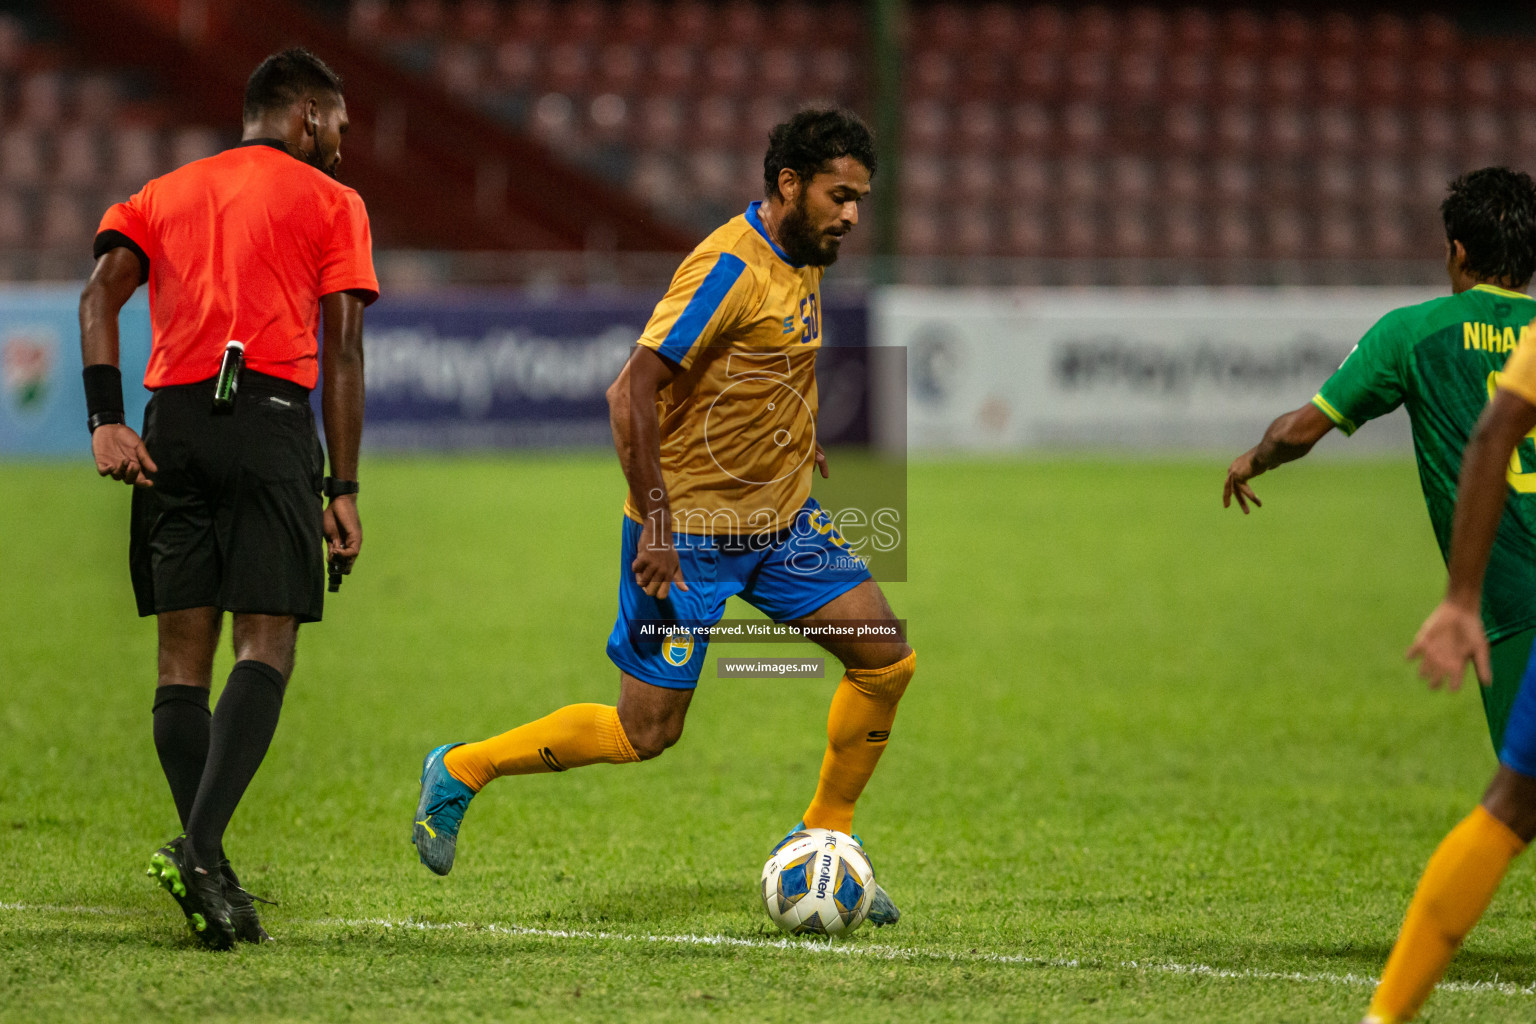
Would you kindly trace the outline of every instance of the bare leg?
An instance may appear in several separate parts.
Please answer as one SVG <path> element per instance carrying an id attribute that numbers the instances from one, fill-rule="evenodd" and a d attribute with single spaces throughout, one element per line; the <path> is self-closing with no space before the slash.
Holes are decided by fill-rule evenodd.
<path id="1" fill-rule="evenodd" d="M 809 615 L 794 621 L 796 626 L 812 626 L 832 620 L 850 620 L 897 625 L 896 617 L 878 584 L 869 579 L 841 595 Z M 872 669 L 884 667 L 900 661 L 913 652 L 902 635 L 894 639 L 871 642 L 852 641 L 844 638 L 817 638 L 816 642 L 840 661 L 845 668 Z"/>
<path id="2" fill-rule="evenodd" d="M 241 613 L 233 617 L 233 643 L 236 661 L 257 661 L 276 669 L 286 682 L 291 677 L 295 660 L 298 623 L 296 617 Z"/>
<path id="3" fill-rule="evenodd" d="M 158 686 L 181 685 L 210 689 L 212 666 L 221 629 L 222 613 L 215 607 L 200 607 L 157 614 L 158 644 Z"/>
<path id="4" fill-rule="evenodd" d="M 1500 764 L 1481 801 L 1490 815 L 1502 822 L 1524 842 L 1529 843 L 1536 835 L 1536 780 Z"/>
<path id="5" fill-rule="evenodd" d="M 694 691 L 690 689 L 675 689 L 653 685 L 621 671 L 620 694 L 617 709 L 620 722 L 631 745 L 641 761 L 654 758 L 677 742 L 682 733 L 686 716 Z"/>

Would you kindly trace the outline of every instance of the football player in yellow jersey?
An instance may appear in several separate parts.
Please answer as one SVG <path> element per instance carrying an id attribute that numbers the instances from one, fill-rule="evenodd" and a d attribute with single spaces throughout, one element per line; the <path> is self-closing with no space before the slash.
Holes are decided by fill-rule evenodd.
<path id="1" fill-rule="evenodd" d="M 721 619 L 728 597 L 737 594 L 776 621 L 812 626 L 833 621 L 896 623 L 884 594 L 810 494 L 813 467 L 828 472 L 815 436 L 817 401 L 814 358 L 821 345 L 819 281 L 858 219 L 876 164 L 871 133 L 857 117 L 839 110 L 806 110 L 773 130 L 765 160 L 765 198 L 712 233 L 681 264 L 624 369 L 608 392 L 615 444 L 630 491 L 623 510 L 619 613 L 606 650 L 621 672 L 618 705 L 576 704 L 484 742 L 438 746 L 426 756 L 412 836 L 422 862 L 440 875 L 450 871 L 463 815 L 470 799 L 495 777 L 652 759 L 679 739 L 708 644 L 708 629 Z M 817 789 L 799 826 L 851 831 L 854 807 L 888 741 L 897 706 L 914 672 L 915 654 L 898 634 L 877 642 L 817 639 L 846 668 L 829 711 L 827 747 Z M 877 885 L 869 919 L 877 925 L 895 923 L 900 913 Z"/>

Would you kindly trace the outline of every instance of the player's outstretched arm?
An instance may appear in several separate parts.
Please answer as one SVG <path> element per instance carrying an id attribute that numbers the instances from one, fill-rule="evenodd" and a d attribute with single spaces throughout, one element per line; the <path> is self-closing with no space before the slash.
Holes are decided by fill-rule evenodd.
<path id="1" fill-rule="evenodd" d="M 1334 427 L 1334 423 L 1315 406 L 1310 403 L 1277 418 L 1270 425 L 1260 443 L 1234 460 L 1228 469 L 1223 492 L 1223 506 L 1228 508 L 1235 497 L 1244 515 L 1249 514 L 1249 503 L 1256 507 L 1262 507 L 1262 503 L 1247 484 L 1249 480 L 1280 465 L 1303 457 L 1327 433 Z"/>
<path id="2" fill-rule="evenodd" d="M 1517 445 L 1536 424 L 1536 405 L 1501 387 L 1481 416 L 1472 439 L 1464 453 L 1453 523 L 1446 597 L 1423 624 L 1407 654 L 1410 659 L 1423 658 L 1419 671 L 1433 689 L 1447 683 L 1452 690 L 1459 688 L 1468 661 L 1473 661 L 1480 683 L 1490 685 L 1489 647 L 1479 615 L 1482 583 L 1507 496 L 1506 468 Z"/>
<path id="3" fill-rule="evenodd" d="M 636 347 L 607 394 L 615 447 L 631 493 L 642 516 L 642 531 L 636 560 L 631 564 L 638 583 L 649 596 L 666 599 L 674 582 L 683 590 L 689 589 L 681 577 L 679 556 L 671 543 L 672 524 L 671 512 L 660 461 L 660 428 L 656 408 L 656 394 L 676 376 L 674 367 L 652 350 L 642 345 Z"/>
<path id="4" fill-rule="evenodd" d="M 328 293 L 320 298 L 324 325 L 322 399 L 321 403 L 331 474 L 337 480 L 357 481 L 364 406 L 363 320 L 365 300 L 361 293 L 345 292 Z M 328 558 L 342 573 L 349 574 L 361 548 L 362 532 L 355 493 L 331 498 L 324 513 L 324 527 L 328 545 Z"/>
<path id="5" fill-rule="evenodd" d="M 82 357 L 89 403 L 93 408 L 103 402 L 113 405 L 108 421 L 93 427 L 91 444 L 98 473 L 135 486 L 152 486 L 151 477 L 158 469 L 137 433 L 124 422 L 119 360 L 119 313 L 141 281 L 142 269 L 138 256 L 126 247 L 116 247 L 101 255 L 82 293 L 79 309 Z"/>

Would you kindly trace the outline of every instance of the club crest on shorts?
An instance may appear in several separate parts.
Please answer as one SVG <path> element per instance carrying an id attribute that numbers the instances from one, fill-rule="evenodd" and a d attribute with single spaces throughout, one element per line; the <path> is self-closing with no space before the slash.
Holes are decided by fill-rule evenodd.
<path id="1" fill-rule="evenodd" d="M 694 648 L 694 640 L 692 634 L 686 631 L 678 631 L 668 635 L 663 645 L 663 656 L 669 664 L 678 667 L 686 665 L 691 658 Z"/>

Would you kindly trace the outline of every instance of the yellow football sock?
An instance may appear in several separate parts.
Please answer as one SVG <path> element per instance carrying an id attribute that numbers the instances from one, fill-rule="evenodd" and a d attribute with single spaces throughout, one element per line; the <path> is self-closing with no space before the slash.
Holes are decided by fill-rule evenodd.
<path id="1" fill-rule="evenodd" d="M 640 760 L 625 734 L 614 706 L 585 703 L 566 706 L 545 717 L 484 741 L 453 747 L 444 757 L 443 763 L 451 775 L 478 792 L 489 781 L 500 776 L 560 771 L 596 763 L 626 763 Z"/>
<path id="2" fill-rule="evenodd" d="M 804 816 L 805 825 L 850 832 L 856 802 L 872 774 L 886 746 L 899 702 L 915 670 L 915 650 L 899 662 L 877 669 L 847 669 L 832 699 L 828 720 L 828 745 L 821 768 L 817 790 Z"/>
<path id="3" fill-rule="evenodd" d="M 1395 1024 L 1412 1019 L 1436 985 L 1468 932 L 1482 915 L 1512 861 L 1526 846 L 1510 828 L 1479 806 L 1447 835 L 1430 859 L 1409 906 L 1404 922 L 1373 998 L 1369 1014 L 1384 1024 Z"/>

